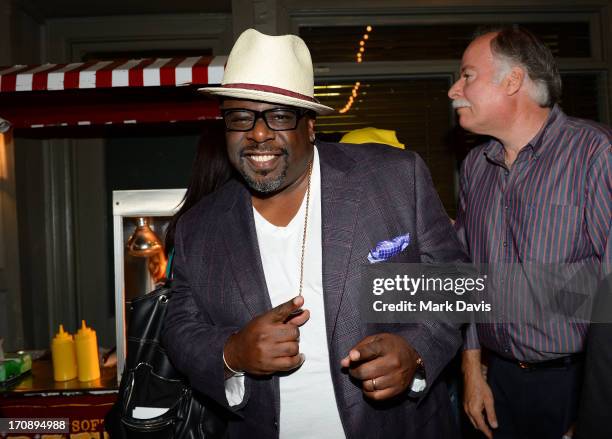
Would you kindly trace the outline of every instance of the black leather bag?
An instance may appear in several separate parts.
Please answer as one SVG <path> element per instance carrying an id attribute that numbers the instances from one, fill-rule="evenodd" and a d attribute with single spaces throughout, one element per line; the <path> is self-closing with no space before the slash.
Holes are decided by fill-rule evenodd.
<path id="1" fill-rule="evenodd" d="M 214 439 L 227 437 L 227 421 L 223 415 L 223 409 L 213 401 L 196 392 L 187 384 L 185 379 L 172 365 L 165 350 L 160 343 L 160 337 L 168 304 L 173 294 L 168 283 L 145 295 L 133 300 L 130 306 L 126 362 L 122 376 L 117 401 L 105 418 L 105 427 L 112 438 L 160 438 Z M 133 411 L 135 407 L 169 408 L 165 413 L 146 419 L 133 418 Z"/>

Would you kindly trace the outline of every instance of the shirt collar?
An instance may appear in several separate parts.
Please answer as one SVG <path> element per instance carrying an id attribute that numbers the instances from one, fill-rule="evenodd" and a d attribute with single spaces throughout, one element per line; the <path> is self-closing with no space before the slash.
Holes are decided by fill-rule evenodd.
<path id="1" fill-rule="evenodd" d="M 524 148 L 529 148 L 534 155 L 538 156 L 539 152 L 543 145 L 546 133 L 551 130 L 556 131 L 560 125 L 564 123 L 566 116 L 557 104 L 555 104 L 549 113 L 547 119 L 539 131 L 527 144 Z M 496 138 L 491 138 L 490 140 L 483 150 L 483 154 L 490 160 L 502 164 L 504 163 L 504 154 L 503 145 Z"/>
<path id="2" fill-rule="evenodd" d="M 543 147 L 544 141 L 545 136 L 548 131 L 557 131 L 557 128 L 565 121 L 566 117 L 557 104 L 555 104 L 549 113 L 546 121 L 541 129 L 527 145 L 532 149 L 534 154 L 538 154 L 538 151 Z"/>
<path id="3" fill-rule="evenodd" d="M 483 154 L 488 160 L 500 165 L 505 166 L 504 157 L 504 151 L 503 146 L 496 138 L 491 138 L 487 144 L 483 149 Z"/>

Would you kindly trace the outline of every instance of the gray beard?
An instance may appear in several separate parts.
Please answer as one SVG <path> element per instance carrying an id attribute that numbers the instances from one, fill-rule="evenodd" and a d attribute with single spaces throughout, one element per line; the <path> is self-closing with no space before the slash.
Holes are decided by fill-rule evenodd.
<path id="1" fill-rule="evenodd" d="M 264 180 L 262 181 L 251 178 L 244 169 L 244 165 L 238 170 L 250 188 L 259 193 L 265 194 L 275 192 L 280 188 L 286 177 L 287 171 L 286 162 L 281 174 L 277 177 L 273 179 L 269 180 Z"/>

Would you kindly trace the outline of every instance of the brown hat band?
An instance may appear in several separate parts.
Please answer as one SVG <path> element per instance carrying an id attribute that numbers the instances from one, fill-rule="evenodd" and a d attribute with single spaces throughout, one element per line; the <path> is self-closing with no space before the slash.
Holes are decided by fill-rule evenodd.
<path id="1" fill-rule="evenodd" d="M 233 83 L 231 84 L 223 84 L 222 87 L 225 88 L 233 88 L 242 89 L 253 90 L 272 93 L 295 98 L 302 100 L 305 100 L 310 102 L 319 103 L 319 101 L 312 97 L 281 88 L 265 85 L 256 84 L 240 83 Z"/>

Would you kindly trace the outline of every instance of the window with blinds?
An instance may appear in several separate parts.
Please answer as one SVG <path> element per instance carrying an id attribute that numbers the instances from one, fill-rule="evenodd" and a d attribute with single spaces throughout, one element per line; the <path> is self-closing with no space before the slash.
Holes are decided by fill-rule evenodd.
<path id="1" fill-rule="evenodd" d="M 361 79 L 357 94 L 352 105 L 348 111 L 327 116 L 318 116 L 316 125 L 319 139 L 338 142 L 344 134 L 357 128 L 372 127 L 396 131 L 398 139 L 409 150 L 417 152 L 426 162 L 431 172 L 437 190 L 449 214 L 454 214 L 456 207 L 454 185 L 455 154 L 448 142 L 448 135 L 451 128 L 450 104 L 447 93 L 451 80 L 450 76 L 408 77 L 385 79 Z M 344 108 L 352 93 L 356 82 L 344 79 L 335 81 L 319 81 L 315 87 L 315 95 L 323 104 L 338 109 Z"/>
<path id="2" fill-rule="evenodd" d="M 485 23 L 472 23 L 464 24 L 405 25 L 378 25 L 373 28 L 364 44 L 366 49 L 363 55 L 363 61 L 403 61 L 426 60 L 458 60 L 469 43 L 474 32 Z M 365 26 L 334 26 L 314 27 L 300 27 L 300 35 L 306 42 L 311 51 L 313 62 L 317 63 L 336 62 L 354 62 L 356 49 L 364 34 Z M 591 54 L 590 25 L 587 21 L 581 22 L 534 22 L 521 24 L 542 40 L 558 58 L 589 58 Z"/>

